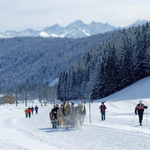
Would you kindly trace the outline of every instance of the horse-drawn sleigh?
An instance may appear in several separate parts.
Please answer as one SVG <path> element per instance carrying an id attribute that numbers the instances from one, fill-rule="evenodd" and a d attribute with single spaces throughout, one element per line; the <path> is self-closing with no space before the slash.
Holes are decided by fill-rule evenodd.
<path id="1" fill-rule="evenodd" d="M 54 128 L 63 127 L 69 128 L 70 127 L 77 127 L 77 128 L 83 124 L 86 113 L 86 109 L 84 104 L 83 102 L 79 102 L 77 106 L 75 106 L 68 102 L 67 101 L 64 105 L 59 108 L 59 107 L 57 104 L 55 108 L 53 108 L 49 114 L 51 123 L 52 123 L 52 127 Z"/>

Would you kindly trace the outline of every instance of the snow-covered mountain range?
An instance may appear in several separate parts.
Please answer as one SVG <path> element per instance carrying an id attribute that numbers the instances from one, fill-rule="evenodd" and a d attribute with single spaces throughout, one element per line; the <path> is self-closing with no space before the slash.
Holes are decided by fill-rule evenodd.
<path id="1" fill-rule="evenodd" d="M 76 38 L 80 38 L 97 34 L 102 33 L 103 33 L 119 29 L 107 23 L 104 24 L 99 22 L 94 22 L 94 21 L 89 24 L 86 24 L 79 20 L 74 21 L 76 22 L 71 23 L 67 26 L 66 27 L 62 27 L 58 24 L 56 24 L 52 26 L 47 27 L 42 30 L 37 30 L 29 29 L 22 31 L 10 31 L 0 32 L 0 38 L 18 37 L 30 36 L 35 37 L 39 36 L 44 37 L 57 37 Z M 144 24 L 147 21 L 145 20 L 139 20 L 129 26 L 136 26 Z M 127 27 L 129 27 L 128 25 Z"/>

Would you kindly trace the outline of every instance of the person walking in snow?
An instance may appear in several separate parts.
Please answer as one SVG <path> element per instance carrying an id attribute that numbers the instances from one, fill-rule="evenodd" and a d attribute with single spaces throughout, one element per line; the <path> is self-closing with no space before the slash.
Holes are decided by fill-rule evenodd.
<path id="1" fill-rule="evenodd" d="M 143 115 L 144 109 L 147 109 L 148 107 L 149 106 L 145 106 L 142 102 L 141 99 L 138 105 L 137 103 L 137 106 L 135 108 L 135 112 L 136 116 L 138 111 L 139 120 L 139 124 L 142 126 Z"/>
<path id="2" fill-rule="evenodd" d="M 27 110 L 27 111 L 29 115 L 29 119 L 31 116 L 32 108 L 31 110 L 30 106 Z"/>
<path id="3" fill-rule="evenodd" d="M 26 119 L 28 116 L 28 112 L 26 108 L 25 111 Z"/>
<path id="4" fill-rule="evenodd" d="M 104 102 L 103 101 L 99 108 L 101 113 L 101 117 L 102 121 L 105 120 L 105 109 L 107 109 L 105 105 L 104 106 Z"/>
<path id="5" fill-rule="evenodd" d="M 36 104 L 35 109 L 37 115 L 38 112 L 38 108 Z"/>
<path id="6" fill-rule="evenodd" d="M 33 106 L 31 107 L 32 111 L 32 116 L 34 111 L 34 110 Z"/>

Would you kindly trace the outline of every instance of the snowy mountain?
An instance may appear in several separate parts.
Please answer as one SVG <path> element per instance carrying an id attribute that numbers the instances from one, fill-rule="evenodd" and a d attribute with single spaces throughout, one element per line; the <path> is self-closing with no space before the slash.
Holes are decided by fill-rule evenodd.
<path id="1" fill-rule="evenodd" d="M 54 25 L 50 27 L 47 27 L 40 32 L 40 36 L 44 36 L 42 34 L 42 32 L 46 33 L 48 37 L 64 37 L 65 36 L 65 32 L 64 28 L 57 24 Z"/>
<path id="2" fill-rule="evenodd" d="M 104 23 L 94 22 L 94 21 L 89 24 L 86 24 L 79 20 L 74 21 L 76 22 L 71 23 L 67 26 L 66 27 L 62 27 L 58 24 L 52 25 L 54 26 L 47 27 L 42 30 L 38 31 L 38 30 L 29 29 L 22 31 L 12 31 L 0 32 L 0 38 L 16 37 L 16 36 L 20 37 L 25 36 L 31 36 L 35 37 L 39 36 L 44 37 L 59 37 L 64 38 L 62 37 L 73 38 L 79 38 L 93 35 L 101 33 L 103 33 L 119 29 L 107 23 L 103 24 Z M 144 24 L 147 21 L 145 20 L 139 20 L 137 21 L 131 25 L 129 26 L 136 26 Z"/>
<path id="3" fill-rule="evenodd" d="M 89 110 L 89 101 L 87 100 L 85 105 L 87 113 L 83 125 L 78 128 L 70 128 L 66 129 L 65 127 L 59 128 L 53 128 L 48 115 L 50 111 L 53 107 L 53 105 L 49 104 L 47 106 L 43 106 L 37 101 L 28 101 L 28 106 L 33 106 L 37 105 L 39 108 L 39 113 L 37 114 L 34 113 L 30 118 L 26 118 L 24 111 L 26 108 L 21 102 L 17 107 L 14 105 L 1 105 L 0 114 L 0 150 L 40 150 L 42 149 L 47 150 L 51 149 L 54 150 L 100 150 L 98 149 L 107 150 L 149 150 L 150 148 L 150 94 L 149 90 L 150 86 L 150 77 L 147 77 L 120 91 L 103 99 L 95 100 L 91 105 Z M 139 126 L 139 122 L 138 115 L 134 115 L 134 109 L 141 99 L 143 103 L 149 107 L 144 111 L 143 122 L 143 126 Z M 107 108 L 106 111 L 106 120 L 101 122 L 101 115 L 100 117 L 99 107 L 102 101 L 106 101 L 105 104 Z M 78 101 L 71 101 L 77 106 Z M 90 113 L 91 115 L 91 124 L 90 121 Z M 58 102 L 59 106 L 62 103 Z"/>
<path id="4" fill-rule="evenodd" d="M 138 19 L 137 21 L 132 24 L 129 25 L 125 27 L 126 29 L 130 27 L 138 27 L 139 24 L 140 26 L 146 23 L 148 21 L 146 20 L 142 20 Z M 122 29 L 122 28 L 121 27 L 121 29 Z"/>
<path id="5" fill-rule="evenodd" d="M 31 36 L 36 37 L 34 36 L 51 37 L 60 37 L 75 38 L 79 38 L 88 36 L 97 34 L 106 32 L 111 31 L 116 29 L 115 27 L 108 24 L 105 24 L 93 22 L 88 25 L 79 20 L 74 21 L 76 22 L 71 23 L 67 26 L 66 27 L 62 27 L 58 24 L 52 25 L 54 26 L 47 27 L 40 31 L 35 30 L 31 29 L 29 29 L 22 31 L 16 32 L 18 31 L 10 31 L 2 32 L 0 33 L 0 37 L 7 37 L 24 36 Z"/>
<path id="6" fill-rule="evenodd" d="M 148 21 L 146 20 L 137 20 L 137 21 L 129 26 L 134 27 L 135 27 L 139 25 L 141 26 L 141 25 L 146 23 Z"/>

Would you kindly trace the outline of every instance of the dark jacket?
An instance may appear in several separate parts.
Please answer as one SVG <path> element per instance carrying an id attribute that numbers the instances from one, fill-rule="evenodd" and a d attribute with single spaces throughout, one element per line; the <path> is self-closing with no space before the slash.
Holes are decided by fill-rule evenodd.
<path id="1" fill-rule="evenodd" d="M 137 104 L 137 106 L 135 108 L 135 113 L 136 115 L 138 111 L 138 114 L 140 114 L 144 112 L 144 108 L 145 109 L 149 108 L 143 104 L 139 104 L 141 103 Z"/>
<path id="2" fill-rule="evenodd" d="M 101 109 L 101 113 L 106 111 L 104 110 L 108 108 L 104 105 L 100 105 L 99 109 Z"/>
<path id="3" fill-rule="evenodd" d="M 56 107 L 52 109 L 52 113 L 57 113 L 57 111 L 59 108 L 60 107 Z"/>
<path id="4" fill-rule="evenodd" d="M 59 108 L 60 107 L 56 107 L 51 110 L 51 111 L 55 118 L 56 120 L 57 118 L 57 111 Z"/>

